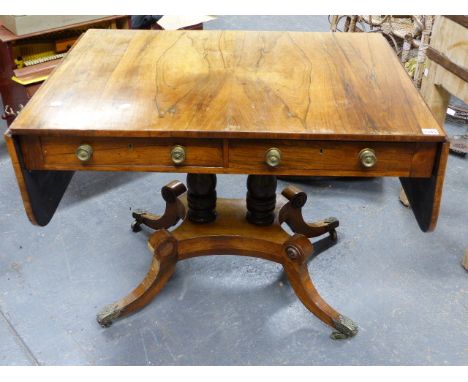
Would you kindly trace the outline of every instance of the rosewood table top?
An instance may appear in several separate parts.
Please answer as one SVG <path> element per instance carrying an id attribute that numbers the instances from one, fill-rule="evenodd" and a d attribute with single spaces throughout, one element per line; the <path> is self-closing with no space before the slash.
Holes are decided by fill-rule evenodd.
<path id="1" fill-rule="evenodd" d="M 16 118 L 5 136 L 26 211 L 32 223 L 46 226 L 52 217 L 75 171 L 147 171 L 188 173 L 186 185 L 177 180 L 160 189 L 167 206 L 162 216 L 143 211 L 134 211 L 132 228 L 136 233 L 144 227 L 155 230 L 148 242 L 153 258 L 149 271 L 142 282 L 125 297 L 106 307 L 96 317 L 102 327 L 147 305 L 164 286 L 173 273 L 177 262 L 197 256 L 232 254 L 257 257 L 281 264 L 292 287 L 303 304 L 324 323 L 334 328 L 333 338 L 348 338 L 357 334 L 357 325 L 326 302 L 315 289 L 308 270 L 308 260 L 314 250 L 309 238 L 328 234 L 333 243 L 337 240 L 338 219 L 333 217 L 307 224 L 301 213 L 308 195 L 291 185 L 278 194 L 276 175 L 399 177 L 420 228 L 424 231 L 434 230 L 438 217 L 448 150 L 445 131 L 438 124 L 384 38 L 377 34 L 216 31 L 156 31 L 90 30 L 85 34 Z M 234 200 L 216 198 L 216 175 L 220 173 L 248 174 L 246 199 Z M 294 234 L 282 229 L 286 223 Z"/>
<path id="2" fill-rule="evenodd" d="M 49 222 L 74 170 L 183 172 L 188 173 L 329 176 L 399 176 L 421 228 L 425 231 L 434 229 L 438 214 L 447 153 L 446 134 L 436 121 L 386 41 L 380 34 L 312 33 L 298 32 L 89 30 L 81 38 L 12 124 L 6 136 L 29 218 L 32 222 L 43 225 Z M 57 196 L 46 209 L 32 201 L 32 194 L 51 193 Z M 62 179 L 62 188 L 56 181 Z"/>
<path id="3" fill-rule="evenodd" d="M 12 134 L 68 135 L 77 133 L 88 136 L 240 138 L 263 138 L 392 141 L 445 141 L 445 133 L 438 125 L 385 39 L 377 33 L 362 34 L 286 32 L 89 30 L 24 110 L 11 128 Z"/>

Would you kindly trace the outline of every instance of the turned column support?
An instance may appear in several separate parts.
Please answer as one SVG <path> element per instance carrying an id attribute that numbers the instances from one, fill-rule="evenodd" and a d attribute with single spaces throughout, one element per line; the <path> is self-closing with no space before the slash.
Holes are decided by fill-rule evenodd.
<path id="1" fill-rule="evenodd" d="M 282 195 L 289 201 L 280 210 L 278 219 L 280 224 L 284 222 L 289 226 L 294 233 L 301 234 L 309 238 L 319 236 L 328 233 L 334 242 L 337 240 L 337 234 L 335 229 L 339 226 L 339 222 L 336 218 L 332 217 L 312 223 L 305 222 L 302 213 L 302 207 L 306 204 L 307 196 L 304 192 L 293 186 L 288 186 L 282 191 Z"/>
<path id="2" fill-rule="evenodd" d="M 274 212 L 276 205 L 276 195 L 277 181 L 276 176 L 268 175 L 249 175 L 247 179 L 247 194 L 246 198 L 247 208 L 247 213 L 246 218 L 250 223 L 261 226 L 267 226 L 273 224 L 275 217 Z"/>
<path id="3" fill-rule="evenodd" d="M 250 256 L 276 262 L 282 265 L 291 286 L 305 307 L 322 321 L 337 330 L 331 334 L 333 339 L 344 339 L 356 335 L 358 330 L 354 322 L 337 311 L 322 298 L 316 289 L 310 276 L 307 262 L 313 252 L 313 244 L 307 239 L 329 232 L 332 236 L 339 221 L 331 218 L 315 223 L 306 223 L 303 219 L 301 210 L 306 201 L 306 194 L 294 187 L 288 187 L 284 189 L 276 207 L 276 176 L 248 176 L 247 211 L 243 200 L 233 199 L 216 199 L 216 175 L 207 175 L 187 174 L 188 190 L 187 200 L 180 197 L 187 190 L 180 181 L 174 181 L 162 188 L 162 195 L 166 202 L 166 212 L 160 217 L 146 213 L 134 212 L 135 226 L 146 225 L 157 230 L 150 236 L 148 244 L 153 254 L 153 260 L 145 278 L 133 291 L 123 298 L 105 308 L 98 314 L 97 319 L 102 326 L 110 326 L 114 320 L 136 311 L 148 304 L 161 290 L 174 272 L 177 261 L 200 256 L 223 255 L 235 255 Z M 281 223 L 287 223 L 295 234 L 291 235 L 282 228 Z M 173 226 L 182 219 L 182 223 L 170 232 L 165 229 Z M 278 211 L 277 218 L 274 211 Z"/>
<path id="4" fill-rule="evenodd" d="M 177 224 L 180 219 L 184 219 L 185 215 L 185 208 L 183 204 L 179 199 L 179 196 L 186 192 L 187 189 L 183 183 L 179 181 L 173 181 L 162 188 L 161 193 L 163 198 L 166 202 L 166 206 L 164 214 L 161 216 L 157 215 L 141 210 L 137 210 L 131 214 L 135 220 L 134 220 L 131 227 L 134 232 L 138 232 L 141 231 L 141 225 L 145 225 L 150 228 L 157 230 L 158 229 L 167 229 Z"/>
<path id="5" fill-rule="evenodd" d="M 217 178 L 215 174 L 195 174 L 189 173 L 187 176 L 187 186 L 188 190 L 187 194 L 188 212 L 188 219 L 197 223 L 208 223 L 213 222 L 216 218 L 216 200 L 217 196 L 216 191 Z"/>

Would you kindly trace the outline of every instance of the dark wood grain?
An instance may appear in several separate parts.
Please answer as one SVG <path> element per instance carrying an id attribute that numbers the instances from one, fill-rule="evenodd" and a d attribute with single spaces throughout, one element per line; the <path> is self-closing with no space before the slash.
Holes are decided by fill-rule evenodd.
<path id="1" fill-rule="evenodd" d="M 218 173 L 280 175 L 356 176 L 431 176 L 437 148 L 437 143 L 393 142 L 358 142 L 263 140 L 227 140 L 151 138 L 47 137 L 46 136 L 19 136 L 23 144 L 27 169 L 42 170 L 82 170 L 105 171 L 140 171 Z M 368 147 L 374 149 L 378 158 L 377 164 L 371 168 L 363 168 L 359 158 L 359 151 Z M 282 161 L 279 166 L 272 168 L 265 163 L 265 152 L 272 147 L 278 147 L 282 153 Z M 83 163 L 76 158 L 76 150 L 81 143 L 90 144 L 93 148 L 93 157 L 87 162 Z M 171 149 L 176 145 L 182 145 L 186 151 L 186 159 L 181 165 L 175 165 L 170 157 Z"/>
<path id="2" fill-rule="evenodd" d="M 141 231 L 141 224 L 156 230 L 159 229 L 167 229 L 177 224 L 180 220 L 185 218 L 186 212 L 185 206 L 181 202 L 178 197 L 187 191 L 184 184 L 179 181 L 172 181 L 161 189 L 161 194 L 166 203 L 166 207 L 162 217 L 145 211 L 137 210 L 132 213 L 132 217 L 135 219 L 130 226 L 135 233 Z"/>
<path id="3" fill-rule="evenodd" d="M 72 167 L 78 165 L 83 169 L 90 170 L 97 169 L 101 166 L 112 166 L 117 170 L 122 166 L 157 166 L 176 167 L 171 158 L 171 149 L 177 145 L 184 146 L 186 153 L 186 159 L 178 166 L 184 168 L 184 172 L 191 172 L 186 170 L 192 166 L 209 167 L 223 167 L 223 149 L 221 140 L 200 140 L 148 138 L 119 139 L 103 138 L 78 138 L 40 137 L 42 148 L 43 168 L 49 168 L 57 166 Z M 82 163 L 76 158 L 76 149 L 83 143 L 90 144 L 93 148 L 93 155 L 90 161 Z"/>
<path id="4" fill-rule="evenodd" d="M 177 243 L 169 232 L 165 230 L 160 230 L 153 234 L 148 243 L 153 252 L 153 258 L 148 273 L 139 285 L 125 297 L 113 304 L 106 306 L 97 316 L 97 320 L 100 325 L 104 327 L 110 326 L 116 318 L 125 316 L 146 306 L 162 289 L 174 272 L 177 261 Z"/>
<path id="5" fill-rule="evenodd" d="M 306 204 L 307 198 L 307 194 L 293 186 L 287 186 L 282 192 L 282 194 L 289 202 L 284 205 L 278 212 L 278 219 L 279 223 L 285 223 L 290 227 L 293 232 L 303 235 L 309 238 L 319 236 L 328 233 L 333 240 L 337 240 L 336 228 L 339 226 L 339 222 L 335 217 L 330 217 L 321 221 L 310 223 L 305 222 L 302 213 L 302 207 Z"/>
<path id="6" fill-rule="evenodd" d="M 22 198 L 25 210 L 29 219 L 33 224 L 43 226 L 47 225 L 53 216 L 64 193 L 74 173 L 73 171 L 30 171 L 26 169 L 19 142 L 16 138 L 7 133 L 5 137 L 8 149 Z"/>
<path id="7" fill-rule="evenodd" d="M 286 32 L 198 31 L 119 31 L 91 30 L 84 35 L 20 114 L 10 129 L 10 134 L 21 143 L 23 161 L 21 171 L 72 171 L 76 170 L 185 172 L 195 174 L 222 174 L 340 176 L 397 176 L 403 178 L 431 178 L 442 163 L 437 145 L 446 139 L 445 133 L 436 121 L 383 38 L 374 34 L 342 34 Z M 265 160 L 265 154 L 272 146 L 281 150 L 282 160 L 278 166 L 270 167 Z M 365 168 L 358 155 L 365 148 L 373 150 L 378 160 L 373 167 Z M 77 159 L 76 150 L 81 143 L 93 146 L 93 157 L 84 163 Z M 171 158 L 173 145 L 183 145 L 187 156 L 183 163 L 175 164 Z M 430 227 L 434 226 L 440 202 L 438 197 L 432 199 Z M 415 214 L 425 221 L 420 209 L 414 208 Z M 437 178 L 436 189 L 441 187 L 443 176 Z M 421 129 L 432 129 L 429 135 Z M 432 185 L 426 191 L 432 194 Z"/>
<path id="8" fill-rule="evenodd" d="M 188 212 L 187 210 L 188 219 L 197 223 L 210 223 L 216 219 L 216 204 L 217 196 L 216 189 L 217 179 L 215 174 L 197 174 L 189 173 L 187 176 L 187 200 Z"/>
<path id="9" fill-rule="evenodd" d="M 75 34 L 74 39 L 86 29 L 91 26 L 94 28 L 106 28 L 116 26 L 121 28 L 128 27 L 129 16 L 110 16 L 82 23 L 74 24 L 55 29 L 48 30 L 20 36 L 17 36 L 0 24 L 0 92 L 3 100 L 3 104 L 10 107 L 15 111 L 21 110 L 21 105 L 26 105 L 29 100 L 35 93 L 43 83 L 43 78 L 51 73 L 62 59 L 47 62 L 15 70 L 16 66 L 15 60 L 22 46 L 31 44 L 38 41 L 54 43 L 64 31 L 65 34 Z M 17 76 L 24 83 L 33 81 L 35 82 L 26 85 L 22 85 L 17 82 L 12 80 L 13 75 Z M 15 118 L 14 114 L 6 117 L 8 126 L 12 123 Z"/>
<path id="10" fill-rule="evenodd" d="M 363 142 L 343 142 L 317 141 L 257 140 L 250 140 L 230 140 L 229 149 L 229 167 L 231 171 L 237 169 L 249 174 L 256 174 L 261 168 L 264 173 L 272 174 L 319 175 L 319 173 L 338 176 L 399 176 L 416 172 L 422 176 L 430 176 L 436 150 L 436 145 L 432 143 L 421 144 L 409 142 L 392 142 L 388 143 L 367 141 Z M 378 160 L 376 165 L 371 168 L 364 168 L 359 158 L 359 152 L 365 148 L 371 148 L 375 150 Z M 282 157 L 281 164 L 276 167 L 269 167 L 265 162 L 265 154 L 272 146 L 281 149 Z M 415 156 L 425 158 L 413 162 Z"/>
<path id="11" fill-rule="evenodd" d="M 314 249 L 308 238 L 328 234 L 336 241 L 337 219 L 331 218 L 307 224 L 301 215 L 306 195 L 293 187 L 285 189 L 282 196 L 275 196 L 276 175 L 400 176 L 420 226 L 423 231 L 434 229 L 438 214 L 448 150 L 444 129 L 439 126 L 384 39 L 376 34 L 328 34 L 324 33 L 212 31 L 203 32 L 93 31 L 86 33 L 14 122 L 7 135 L 8 146 L 27 211 L 34 222 L 41 224 L 50 220 L 74 170 L 147 171 L 188 172 L 188 196 L 181 182 L 173 182 L 162 189 L 167 208 L 162 217 L 148 213 L 133 213 L 137 224 L 158 229 L 148 240 L 154 258 L 147 276 L 130 294 L 101 312 L 97 320 L 106 327 L 114 319 L 142 308 L 159 292 L 174 272 L 177 261 L 199 256 L 218 254 L 253 256 L 282 264 L 293 290 L 305 306 L 325 323 L 337 329 L 340 339 L 357 334 L 357 325 L 331 307 L 317 292 L 310 277 L 307 262 Z M 216 173 L 250 174 L 247 200 L 216 200 Z M 78 159 L 75 151 L 82 144 L 92 145 L 92 157 Z M 370 164 L 360 158 L 362 151 L 378 161 Z M 267 160 L 270 148 L 275 148 L 277 160 Z M 175 147 L 184 154 L 181 162 L 174 155 Z M 280 226 L 287 223 L 294 234 L 290 235 Z M 256 219 L 247 222 L 247 208 Z M 172 232 L 165 230 L 183 220 Z"/>
<path id="12" fill-rule="evenodd" d="M 449 150 L 449 142 L 440 145 L 438 149 L 437 161 L 434 166 L 432 175 L 427 178 L 400 178 L 400 181 L 405 191 L 417 221 L 420 227 L 423 232 L 433 231 L 436 226 L 439 214 L 443 185 Z"/>
<path id="13" fill-rule="evenodd" d="M 289 32 L 89 30 L 58 67 L 11 127 L 13 134 L 73 135 L 88 136 L 244 138 L 268 138 L 390 141 L 443 141 L 445 136 L 383 37 L 377 34 L 345 34 Z M 423 135 L 422 128 L 436 129 L 437 135 Z"/>
<path id="14" fill-rule="evenodd" d="M 313 245 L 304 235 L 298 234 L 290 235 L 281 228 L 282 221 L 278 219 L 278 211 L 294 208 L 295 197 L 288 199 L 281 197 L 274 215 L 274 223 L 267 226 L 252 225 L 246 221 L 246 208 L 244 200 L 218 199 L 218 218 L 206 224 L 200 224 L 187 218 L 170 233 L 166 229 L 174 222 L 164 215 L 161 219 L 169 223 L 167 227 L 160 226 L 158 230 L 149 237 L 148 245 L 153 254 L 153 260 L 147 274 L 141 283 L 126 296 L 116 302 L 105 307 L 97 316 L 98 322 L 103 326 L 110 326 L 115 319 L 123 317 L 144 307 L 157 295 L 174 272 L 177 262 L 194 257 L 216 255 L 236 255 L 256 257 L 278 263 L 282 265 L 290 283 L 298 297 L 309 310 L 326 324 L 338 330 L 334 335 L 340 338 L 348 338 L 357 334 L 357 326 L 334 309 L 321 297 L 310 278 L 307 262 L 313 251 Z M 176 188 L 178 197 L 184 189 L 176 180 L 165 187 L 173 194 Z M 187 205 L 189 200 L 182 198 L 167 202 L 166 211 L 170 211 L 169 205 L 179 202 Z M 291 195 L 286 190 L 285 195 Z M 202 179 L 195 177 L 195 181 Z"/>
<path id="15" fill-rule="evenodd" d="M 275 216 L 274 212 L 276 205 L 276 193 L 277 181 L 276 176 L 268 175 L 249 175 L 247 179 L 247 190 L 246 201 L 247 213 L 246 217 L 249 222 L 256 225 L 265 226 L 270 225 L 274 222 Z"/>

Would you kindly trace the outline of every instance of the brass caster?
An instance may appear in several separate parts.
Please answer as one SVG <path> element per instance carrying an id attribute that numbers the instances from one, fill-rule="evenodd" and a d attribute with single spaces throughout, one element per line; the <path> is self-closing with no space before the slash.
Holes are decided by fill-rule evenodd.
<path id="1" fill-rule="evenodd" d="M 98 314 L 97 315 L 97 322 L 103 327 L 110 327 L 115 319 L 120 315 L 120 311 L 117 306 L 117 305 L 112 304 L 107 306 Z"/>
<path id="2" fill-rule="evenodd" d="M 145 211 L 138 209 L 132 213 L 132 216 L 135 220 L 132 222 L 131 227 L 132 231 L 136 233 L 136 232 L 140 232 L 142 230 L 141 225 L 142 223 L 141 218 L 144 213 L 145 215 Z"/>
<path id="3" fill-rule="evenodd" d="M 137 220 L 135 220 L 131 223 L 131 227 L 132 231 L 136 233 L 141 231 L 142 230 L 141 226 L 141 222 L 140 224 Z"/>
<path id="4" fill-rule="evenodd" d="M 337 218 L 335 217 L 328 217 L 328 218 L 324 220 L 324 222 L 334 226 L 334 227 L 338 226 L 338 222 L 339 223 Z"/>
<path id="5" fill-rule="evenodd" d="M 333 340 L 340 340 L 350 338 L 355 336 L 358 332 L 358 328 L 356 324 L 349 318 L 340 314 L 336 319 L 333 319 L 333 322 L 337 331 L 332 332 L 330 336 Z"/>
<path id="6" fill-rule="evenodd" d="M 335 229 L 333 229 L 329 231 L 329 234 L 330 238 L 333 242 L 337 242 L 338 238 L 337 233 Z"/>

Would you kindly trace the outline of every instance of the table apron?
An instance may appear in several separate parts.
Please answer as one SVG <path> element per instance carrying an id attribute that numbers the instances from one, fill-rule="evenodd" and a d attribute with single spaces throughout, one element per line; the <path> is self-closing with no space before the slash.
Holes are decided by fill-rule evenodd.
<path id="1" fill-rule="evenodd" d="M 90 171 L 132 171 L 155 172 L 234 174 L 294 175 L 315 176 L 340 176 L 363 177 L 385 176 L 414 177 L 429 177 L 433 172 L 438 143 L 408 142 L 334 141 L 321 141 L 216 139 L 139 138 L 60 137 L 52 136 L 18 136 L 27 170 Z M 365 148 L 373 149 L 377 157 L 377 162 L 373 167 L 367 168 L 362 165 L 359 154 Z M 265 155 L 270 148 L 278 148 L 281 154 L 281 162 L 277 167 L 267 165 Z M 77 148 L 85 143 L 94 149 L 90 161 L 83 162 L 78 159 L 76 153 Z M 186 157 L 182 164 L 174 164 L 170 152 L 176 146 L 183 146 Z"/>

